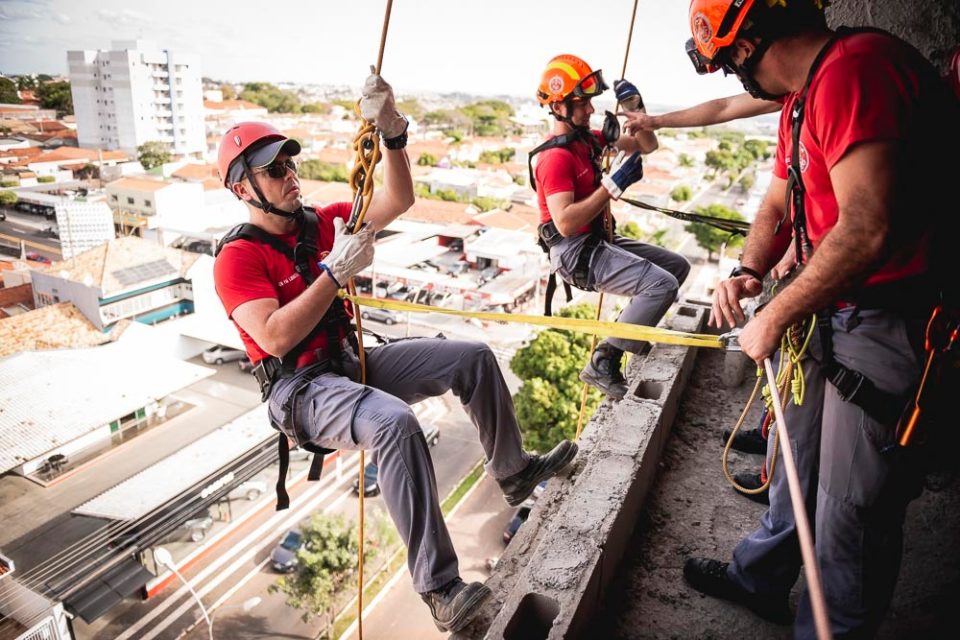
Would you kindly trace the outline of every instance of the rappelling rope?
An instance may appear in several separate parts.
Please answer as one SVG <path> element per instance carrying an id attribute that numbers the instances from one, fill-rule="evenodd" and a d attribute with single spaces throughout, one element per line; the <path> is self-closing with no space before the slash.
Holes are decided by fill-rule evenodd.
<path id="1" fill-rule="evenodd" d="M 802 362 L 817 326 L 817 318 L 815 314 L 809 319 L 805 334 L 800 333 L 805 329 L 803 323 L 794 323 L 782 337 L 776 382 L 777 388 L 782 399 L 781 409 L 785 410 L 787 404 L 791 398 L 796 406 L 802 405 L 805 394 L 805 379 Z M 773 438 L 768 472 L 765 479 L 759 487 L 752 489 L 744 487 L 736 482 L 729 469 L 728 457 L 734 441 L 761 388 L 764 373 L 758 366 L 757 373 L 757 381 L 752 392 L 725 445 L 721 459 L 722 472 L 733 488 L 746 495 L 756 495 L 767 491 L 772 481 L 776 467 L 779 433 L 776 422 L 771 425 L 772 436 L 768 433 L 767 437 Z M 772 393 L 768 384 L 761 389 L 767 412 L 767 420 L 772 414 Z"/>
<path id="2" fill-rule="evenodd" d="M 589 385 L 583 382 L 575 441 L 579 440 L 585 422 Z M 638 0 L 634 0 L 623 63 L 620 77 L 624 79 L 630 51 L 634 26 L 637 10 Z M 613 225 L 611 221 L 610 205 L 608 201 L 605 205 L 603 213 L 603 225 L 607 235 L 607 241 L 613 243 Z M 604 293 L 600 290 L 595 319 L 600 322 L 604 299 Z M 595 334 L 591 340 L 591 345 L 588 356 L 588 365 L 592 361 L 598 340 Z M 604 153 L 603 163 L 605 172 L 609 171 L 610 159 L 610 149 L 608 146 Z M 626 363 L 621 364 L 625 369 Z"/>
<path id="3" fill-rule="evenodd" d="M 361 126 L 353 141 L 355 160 L 350 176 L 350 182 L 353 193 L 353 204 L 350 221 L 353 225 L 352 232 L 357 233 L 363 225 L 365 215 L 372 201 L 374 189 L 374 171 L 381 158 L 380 143 L 375 124 L 362 119 L 359 100 L 354 108 L 361 121 Z M 363 638 L 362 616 L 363 612 L 364 572 L 365 486 L 365 451 L 361 448 L 359 452 L 358 508 L 359 512 L 358 537 L 357 633 L 360 640 Z M 366 384 L 366 365 L 361 316 L 358 304 L 353 300 L 354 318 L 356 322 L 358 356 L 360 367 L 360 384 Z M 371 69 L 372 73 L 379 75 L 381 71 L 393 0 L 387 0 L 376 66 Z M 347 284 L 347 290 L 351 295 L 356 296 L 355 280 L 351 277 Z"/>

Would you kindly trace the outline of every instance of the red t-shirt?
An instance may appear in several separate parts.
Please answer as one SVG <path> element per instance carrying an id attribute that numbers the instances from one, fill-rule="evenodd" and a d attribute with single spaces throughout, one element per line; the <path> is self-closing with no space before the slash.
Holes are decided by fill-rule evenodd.
<path id="1" fill-rule="evenodd" d="M 536 156 L 535 176 L 541 223 L 549 222 L 551 218 L 546 202 L 546 197 L 556 193 L 573 192 L 575 202 L 589 197 L 596 189 L 594 166 L 591 160 L 591 149 L 585 141 L 577 140 L 569 145 L 547 149 Z M 604 142 L 601 131 L 592 131 L 602 146 Z M 586 225 L 576 232 L 585 233 L 590 230 L 590 226 Z"/>
<path id="2" fill-rule="evenodd" d="M 276 299 L 281 307 L 287 304 L 305 291 L 306 286 L 291 260 L 269 245 L 246 239 L 239 239 L 225 245 L 217 257 L 214 267 L 214 280 L 217 293 L 228 315 L 232 318 L 233 311 L 243 303 L 259 299 Z M 351 203 L 341 202 L 316 210 L 318 221 L 318 259 L 309 262 L 314 277 L 319 277 L 320 270 L 315 263 L 332 248 L 334 236 L 333 219 L 338 217 L 346 221 L 351 213 Z M 265 351 L 234 321 L 251 361 L 256 362 L 271 355 Z M 314 357 L 313 351 L 326 347 L 327 336 L 322 330 L 311 341 L 298 360 L 297 366 L 301 367 L 313 361 Z M 296 243 L 297 233 L 275 236 L 293 249 Z M 307 208 L 304 215 L 314 215 L 313 209 Z M 341 304 L 337 299 L 332 304 Z"/>
<path id="3" fill-rule="evenodd" d="M 938 192 L 952 181 L 949 174 L 956 169 L 937 152 L 938 142 L 949 128 L 956 130 L 956 118 L 949 113 L 955 106 L 945 99 L 944 86 L 929 63 L 902 41 L 884 34 L 861 33 L 847 36 L 835 43 L 822 62 L 810 85 L 800 139 L 800 166 L 806 193 L 807 230 L 814 249 L 837 222 L 839 211 L 829 172 L 854 145 L 874 141 L 897 142 L 903 152 L 901 165 L 897 169 L 899 202 L 894 203 L 894 228 L 891 258 L 868 278 L 866 285 L 878 284 L 924 273 L 928 270 L 931 225 L 936 216 Z M 774 174 L 785 180 L 792 152 L 792 109 L 799 95 L 793 94 L 787 98 L 781 116 Z"/>

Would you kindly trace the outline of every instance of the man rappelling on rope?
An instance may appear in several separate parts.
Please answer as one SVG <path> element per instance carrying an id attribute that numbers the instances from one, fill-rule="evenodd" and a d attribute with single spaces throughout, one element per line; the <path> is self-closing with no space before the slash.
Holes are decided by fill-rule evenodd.
<path id="1" fill-rule="evenodd" d="M 676 298 L 679 286 L 689 273 L 690 265 L 683 257 L 666 249 L 615 235 L 608 205 L 643 176 L 641 153 L 649 153 L 657 148 L 656 136 L 649 132 L 620 137 L 616 117 L 609 113 L 602 131 L 589 129 L 593 109 L 592 100 L 607 88 L 599 69 L 594 72 L 582 59 L 571 55 L 560 55 L 549 61 L 536 95 L 541 105 L 548 107 L 555 120 L 551 138 L 531 153 L 538 153 L 534 179 L 541 215 L 539 239 L 549 253 L 551 268 L 567 283 L 584 290 L 606 292 L 631 297 L 617 321 L 654 327 Z M 636 353 L 644 349 L 645 342 L 609 338 L 600 343 L 579 378 L 619 401 L 628 390 L 620 368 L 624 350 Z M 616 100 L 627 109 L 644 109 L 640 94 L 634 85 L 621 79 L 615 83 Z M 621 152 L 606 175 L 601 173 L 601 157 L 608 146 Z"/>
<path id="2" fill-rule="evenodd" d="M 760 280 L 780 258 L 794 236 L 802 272 L 747 323 L 738 339 L 745 353 L 758 362 L 773 355 L 789 327 L 816 317 L 806 358 L 800 361 L 806 385 L 803 403 L 785 408 L 806 508 L 816 525 L 815 547 L 832 631 L 837 637 L 872 637 L 889 603 L 897 577 L 902 549 L 902 528 L 906 504 L 919 493 L 919 473 L 906 460 L 898 430 L 902 412 L 916 400 L 924 363 L 924 327 L 934 308 L 955 321 L 955 284 L 947 279 L 945 239 L 956 238 L 956 216 L 936 217 L 943 206 L 931 185 L 948 185 L 955 177 L 955 163 L 942 162 L 936 148 L 958 148 L 958 105 L 931 65 L 912 47 L 887 33 L 873 30 L 828 30 L 819 0 L 692 0 L 689 23 L 700 54 L 715 67 L 737 75 L 751 95 L 767 100 L 784 99 L 773 180 L 751 229 L 739 267 L 716 290 L 710 323 L 734 325 L 745 320 L 739 300 L 760 294 Z M 731 563 L 703 558 L 689 558 L 683 573 L 692 586 L 704 593 L 741 603 L 765 618 L 788 622 L 787 597 L 801 569 L 797 533 L 784 474 L 776 474 L 770 489 L 770 506 L 757 529 L 735 547 Z M 808 638 L 815 634 L 810 602 L 805 592 L 795 620 L 795 637 Z"/>
<path id="3" fill-rule="evenodd" d="M 337 203 L 322 208 L 304 207 L 294 157 L 301 152 L 301 145 L 266 123 L 242 122 L 226 132 L 220 144 L 218 167 L 225 186 L 247 205 L 251 221 L 232 230 L 220 244 L 214 270 L 217 294 L 241 335 L 269 410 L 271 424 L 281 432 L 281 469 L 289 442 L 321 454 L 332 449 L 373 449 L 377 456 L 379 479 L 385 503 L 408 552 L 408 565 L 414 587 L 428 605 L 437 626 L 444 631 L 457 631 L 469 622 L 491 591 L 479 582 L 465 584 L 459 576 L 458 560 L 440 508 L 432 462 L 422 429 L 408 404 L 452 391 L 461 401 L 477 429 L 486 458 L 486 471 L 498 482 L 509 505 L 520 505 L 540 482 L 556 474 L 573 460 L 578 446 L 566 440 L 544 456 L 524 452 L 512 401 L 495 357 L 486 344 L 437 338 L 398 340 L 366 351 L 366 384 L 358 384 L 360 364 L 349 318 L 337 293 L 348 280 L 373 262 L 375 234 L 413 205 L 414 195 L 406 144 L 407 120 L 396 111 L 392 89 L 377 74 L 367 78 L 360 107 L 363 117 L 380 131 L 384 153 L 384 186 L 373 195 L 362 229 L 353 234 L 344 225 L 351 213 L 351 202 Z M 287 497 L 278 485 L 281 509 Z"/>

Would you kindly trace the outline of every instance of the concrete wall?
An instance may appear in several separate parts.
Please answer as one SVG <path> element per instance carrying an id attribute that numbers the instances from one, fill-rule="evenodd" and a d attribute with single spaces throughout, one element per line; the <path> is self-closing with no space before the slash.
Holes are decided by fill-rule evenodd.
<path id="1" fill-rule="evenodd" d="M 960 3 L 955 0 L 912 0 L 905 2 L 901 0 L 835 0 L 833 5 L 827 10 L 827 18 L 831 26 L 871 26 L 887 30 L 911 43 L 940 68 L 941 72 L 945 70 L 949 52 L 960 44 Z"/>

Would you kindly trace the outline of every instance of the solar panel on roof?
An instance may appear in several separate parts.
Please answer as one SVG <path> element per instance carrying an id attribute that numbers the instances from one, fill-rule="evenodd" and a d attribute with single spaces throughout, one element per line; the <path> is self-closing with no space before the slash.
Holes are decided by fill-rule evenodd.
<path id="1" fill-rule="evenodd" d="M 179 270 L 172 265 L 165 259 L 158 260 L 110 272 L 122 285 L 130 285 L 179 273 Z"/>

